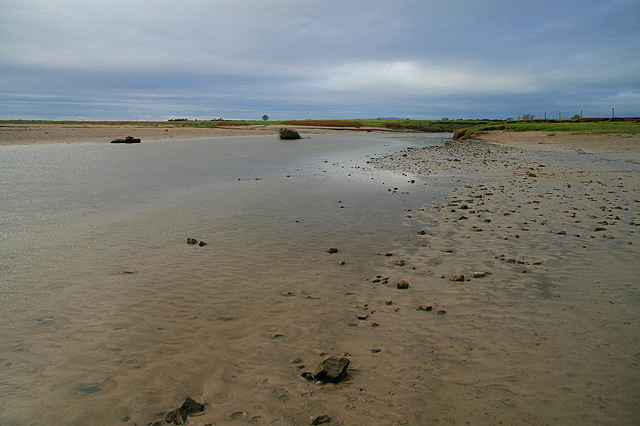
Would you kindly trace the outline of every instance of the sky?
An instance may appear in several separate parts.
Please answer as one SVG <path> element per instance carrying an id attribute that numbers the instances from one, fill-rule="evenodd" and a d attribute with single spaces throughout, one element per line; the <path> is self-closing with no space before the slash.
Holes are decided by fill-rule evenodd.
<path id="1" fill-rule="evenodd" d="M 611 117 L 613 107 L 616 116 L 640 116 L 640 4 L 638 0 L 493 0 L 382 0 L 176 0 L 0 0 L 0 119 L 163 120 L 174 118 L 205 119 L 218 118 L 259 120 L 266 113 L 272 120 L 399 117 L 412 119 L 513 118 L 523 114 L 567 118 L 581 113 L 586 117 Z"/>

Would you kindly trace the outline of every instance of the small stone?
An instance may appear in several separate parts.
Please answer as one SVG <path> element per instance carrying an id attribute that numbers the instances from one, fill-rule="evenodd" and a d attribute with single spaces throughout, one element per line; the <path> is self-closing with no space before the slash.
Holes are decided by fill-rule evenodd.
<path id="1" fill-rule="evenodd" d="M 596 227 L 594 230 L 594 232 L 598 232 L 607 230 L 606 228 L 600 227 Z"/>
<path id="2" fill-rule="evenodd" d="M 208 245 L 207 244 L 207 243 L 203 241 L 201 241 L 197 244 L 201 247 Z"/>
<path id="3" fill-rule="evenodd" d="M 427 233 L 423 230 L 421 230 L 416 234 L 420 235 L 424 235 Z"/>
<path id="4" fill-rule="evenodd" d="M 393 256 L 393 253 L 388 253 L 390 252 L 386 253 L 385 252 L 385 256 L 389 257 Z"/>
<path id="5" fill-rule="evenodd" d="M 330 356 L 323 361 L 317 368 L 313 376 L 317 380 L 326 383 L 334 383 L 339 381 L 346 376 L 348 367 L 351 361 L 347 358 L 343 357 Z"/>
<path id="6" fill-rule="evenodd" d="M 367 320 L 369 316 L 367 315 L 358 315 L 357 318 L 359 320 Z"/>
<path id="7" fill-rule="evenodd" d="M 306 380 L 311 382 L 315 381 L 315 377 L 312 373 L 308 372 L 303 372 L 301 375 L 301 377 L 305 378 Z"/>
<path id="8" fill-rule="evenodd" d="M 298 364 L 302 362 L 302 359 L 295 357 L 290 360 L 290 363 L 294 364 Z"/>
<path id="9" fill-rule="evenodd" d="M 430 305 L 421 305 L 415 310 L 428 311 L 430 311 L 434 308 Z"/>
<path id="10" fill-rule="evenodd" d="M 400 266 L 400 267 L 405 265 L 405 262 L 402 260 L 396 260 L 395 263 L 396 266 Z"/>
<path id="11" fill-rule="evenodd" d="M 487 276 L 487 272 L 483 272 L 475 271 L 477 272 L 473 272 L 473 278 L 482 278 Z"/>
<path id="12" fill-rule="evenodd" d="M 332 420 L 331 419 L 328 415 L 321 415 L 313 418 L 311 424 L 313 425 L 317 425 L 321 424 L 328 423 Z"/>
<path id="13" fill-rule="evenodd" d="M 181 409 L 185 411 L 188 415 L 191 415 L 205 411 L 204 410 L 204 404 L 196 402 L 196 401 L 189 397 L 188 396 L 183 404 L 182 403 Z"/>
<path id="14" fill-rule="evenodd" d="M 450 277 L 450 281 L 459 282 L 463 282 L 465 279 L 463 274 L 460 274 Z"/>
<path id="15" fill-rule="evenodd" d="M 183 408 L 178 408 L 168 412 L 165 416 L 165 420 L 166 422 L 171 424 L 172 423 L 176 425 L 182 425 L 186 419 L 187 417 L 187 412 L 183 410 L 181 409 Z"/>
<path id="16" fill-rule="evenodd" d="M 444 310 L 438 310 L 437 313 L 439 315 L 445 315 L 446 313 L 446 311 Z"/>
<path id="17" fill-rule="evenodd" d="M 384 304 L 387 305 L 392 305 L 393 303 L 393 301 L 389 300 L 390 301 L 385 301 Z"/>
<path id="18" fill-rule="evenodd" d="M 407 289 L 409 288 L 409 284 L 407 281 L 403 280 L 402 280 L 397 283 L 397 289 Z"/>
<path id="19" fill-rule="evenodd" d="M 330 254 L 334 254 L 338 252 L 338 249 L 336 248 L 330 248 L 326 251 Z"/>
<path id="20" fill-rule="evenodd" d="M 382 350 L 378 348 L 375 348 L 371 349 L 371 352 L 374 353 L 380 353 L 381 351 Z"/>
<path id="21" fill-rule="evenodd" d="M 196 244 L 199 242 L 195 239 L 191 238 L 187 238 L 187 244 Z"/>

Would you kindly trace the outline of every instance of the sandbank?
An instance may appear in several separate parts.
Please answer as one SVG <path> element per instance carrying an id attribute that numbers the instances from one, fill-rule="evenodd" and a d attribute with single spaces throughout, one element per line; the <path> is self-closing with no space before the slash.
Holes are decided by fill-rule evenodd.
<path id="1" fill-rule="evenodd" d="M 277 135 L 280 128 L 285 127 L 293 128 L 302 134 L 324 134 L 342 132 L 367 131 L 384 131 L 384 129 L 339 129 L 327 127 L 301 126 L 253 125 L 210 127 L 193 127 L 159 123 L 155 125 L 105 124 L 85 124 L 81 123 L 63 124 L 16 123 L 0 123 L 0 145 L 20 145 L 58 143 L 108 142 L 114 139 L 130 136 L 143 139 L 141 141 L 176 139 L 193 139 L 219 137 Z"/>
<path id="2" fill-rule="evenodd" d="M 479 141 L 451 141 L 443 147 L 410 149 L 371 161 L 377 166 L 420 177 L 415 184 L 453 185 L 446 199 L 428 202 L 405 214 L 405 222 L 415 236 L 396 251 L 391 259 L 403 259 L 402 268 L 390 260 L 386 277 L 391 284 L 405 279 L 411 286 L 402 292 L 382 287 L 373 290 L 369 300 L 393 299 L 393 305 L 402 308 L 397 314 L 387 310 L 384 315 L 396 320 L 381 327 L 394 344 L 403 346 L 403 358 L 389 357 L 388 362 L 405 365 L 412 372 L 399 395 L 421 394 L 432 415 L 413 416 L 411 424 L 451 423 L 462 424 L 633 424 L 640 416 L 639 392 L 640 294 L 640 235 L 640 177 L 638 137 L 527 133 L 490 132 Z M 432 312 L 415 311 L 421 305 L 434 307 Z M 390 368 L 381 367 L 377 374 L 392 373 Z M 383 308 L 380 303 L 369 303 L 373 310 Z M 440 309 L 447 312 L 441 318 L 433 313 Z M 371 321 L 380 321 L 377 313 Z"/>

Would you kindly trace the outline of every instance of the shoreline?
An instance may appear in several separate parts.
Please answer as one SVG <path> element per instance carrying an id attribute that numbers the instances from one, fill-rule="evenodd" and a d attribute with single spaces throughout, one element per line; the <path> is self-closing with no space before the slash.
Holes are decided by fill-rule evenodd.
<path id="1" fill-rule="evenodd" d="M 1 123 L 0 128 L 0 146 L 45 144 L 58 143 L 107 143 L 114 139 L 130 136 L 146 141 L 176 139 L 195 139 L 221 137 L 261 136 L 272 135 L 277 136 L 280 127 L 289 127 L 303 134 L 321 134 L 367 132 L 388 132 L 392 130 L 377 128 L 339 128 L 312 126 L 247 125 L 239 126 L 207 127 L 192 127 L 167 124 L 159 124 L 154 126 L 142 125 L 57 124 L 9 123 Z"/>

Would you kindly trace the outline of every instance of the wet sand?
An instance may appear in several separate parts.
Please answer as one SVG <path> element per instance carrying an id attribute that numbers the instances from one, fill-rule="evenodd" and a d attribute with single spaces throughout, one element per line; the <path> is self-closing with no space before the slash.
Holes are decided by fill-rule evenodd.
<path id="1" fill-rule="evenodd" d="M 372 322 L 384 315 L 392 324 L 393 346 L 403 347 L 402 359 L 390 356 L 376 370 L 378 375 L 394 374 L 392 366 L 401 364 L 407 378 L 398 382 L 400 400 L 424 398 L 424 411 L 413 417 L 409 424 L 435 424 L 447 421 L 456 424 L 635 424 L 640 418 L 640 369 L 640 291 L 640 237 L 640 177 L 638 137 L 556 135 L 552 137 L 533 133 L 493 133 L 483 136 L 484 141 L 452 142 L 443 147 L 409 150 L 373 161 L 379 167 L 423 175 L 426 184 L 454 181 L 455 187 L 443 202 L 421 206 L 407 214 L 406 225 L 422 235 L 415 234 L 416 242 L 399 248 L 391 259 L 403 259 L 406 265 L 398 268 L 390 260 L 386 274 L 390 283 L 405 278 L 412 286 L 403 292 L 378 286 L 368 300 L 384 312 L 373 314 Z M 379 301 L 391 298 L 400 311 L 387 310 Z M 433 305 L 432 312 L 414 311 L 418 305 Z M 434 312 L 440 308 L 447 312 L 440 318 Z"/>
<path id="2" fill-rule="evenodd" d="M 62 289 L 42 312 L 30 313 L 43 333 L 23 336 L 4 366 L 25 369 L 24 382 L 16 385 L 25 406 L 12 405 L 10 415 L 37 411 L 28 383 L 38 380 L 41 398 L 61 400 L 61 410 L 30 416 L 34 424 L 147 424 L 159 421 L 189 396 L 205 404 L 204 415 L 188 418 L 186 425 L 267 424 L 306 425 L 316 416 L 328 415 L 332 425 L 537 424 L 635 425 L 640 417 L 640 305 L 639 276 L 640 172 L 638 151 L 630 148 L 612 153 L 588 137 L 579 145 L 561 135 L 553 137 L 554 147 L 538 143 L 539 134 L 520 134 L 510 147 L 501 133 L 485 135 L 483 141 L 450 142 L 443 147 L 409 149 L 369 161 L 368 165 L 406 174 L 402 181 L 380 185 L 379 209 L 394 209 L 403 223 L 395 238 L 383 239 L 364 221 L 358 231 L 342 226 L 344 215 L 360 214 L 346 191 L 317 200 L 316 217 L 301 217 L 293 192 L 304 191 L 306 185 L 286 186 L 292 177 L 275 182 L 251 179 L 251 187 L 273 186 L 259 211 L 242 211 L 256 221 L 255 229 L 225 229 L 205 216 L 192 219 L 208 247 L 188 247 L 182 239 L 166 250 L 143 246 L 127 263 L 105 265 L 92 293 L 81 295 Z M 321 385 L 304 380 L 299 373 L 313 370 L 328 354 L 350 358 L 349 376 L 342 383 Z M 38 376 L 31 373 L 27 360 L 47 355 L 48 367 Z M 421 188 L 445 188 L 446 196 L 420 198 Z M 139 223 L 121 230 L 127 248 L 141 243 L 127 240 Z M 70 345 L 80 349 L 74 359 L 64 355 Z M 291 216 L 280 217 L 278 203 L 285 203 Z M 184 227 L 175 225 L 166 232 L 178 235 Z M 409 283 L 408 289 L 396 288 L 401 279 Z M 193 210 L 207 212 L 205 200 Z M 82 368 L 98 360 L 100 369 Z M 84 281 L 89 273 L 71 271 Z M 64 337 L 47 342 L 47 333 Z M 172 224 L 171 211 L 161 223 Z M 340 248 L 337 254 L 326 253 L 329 247 Z M 344 164 L 344 173 L 357 172 Z"/>
<path id="3" fill-rule="evenodd" d="M 296 130 L 302 134 L 320 134 L 339 133 L 359 131 L 384 131 L 384 129 L 339 129 L 323 127 L 305 126 L 250 125 L 236 126 L 224 126 L 212 128 L 200 127 L 183 127 L 179 125 L 160 123 L 156 126 L 142 125 L 134 125 L 84 124 L 80 123 L 64 124 L 0 123 L 0 145 L 61 143 L 98 142 L 109 142 L 114 139 L 132 136 L 144 140 L 189 139 L 220 137 L 276 135 L 281 127 L 288 127 Z"/>

